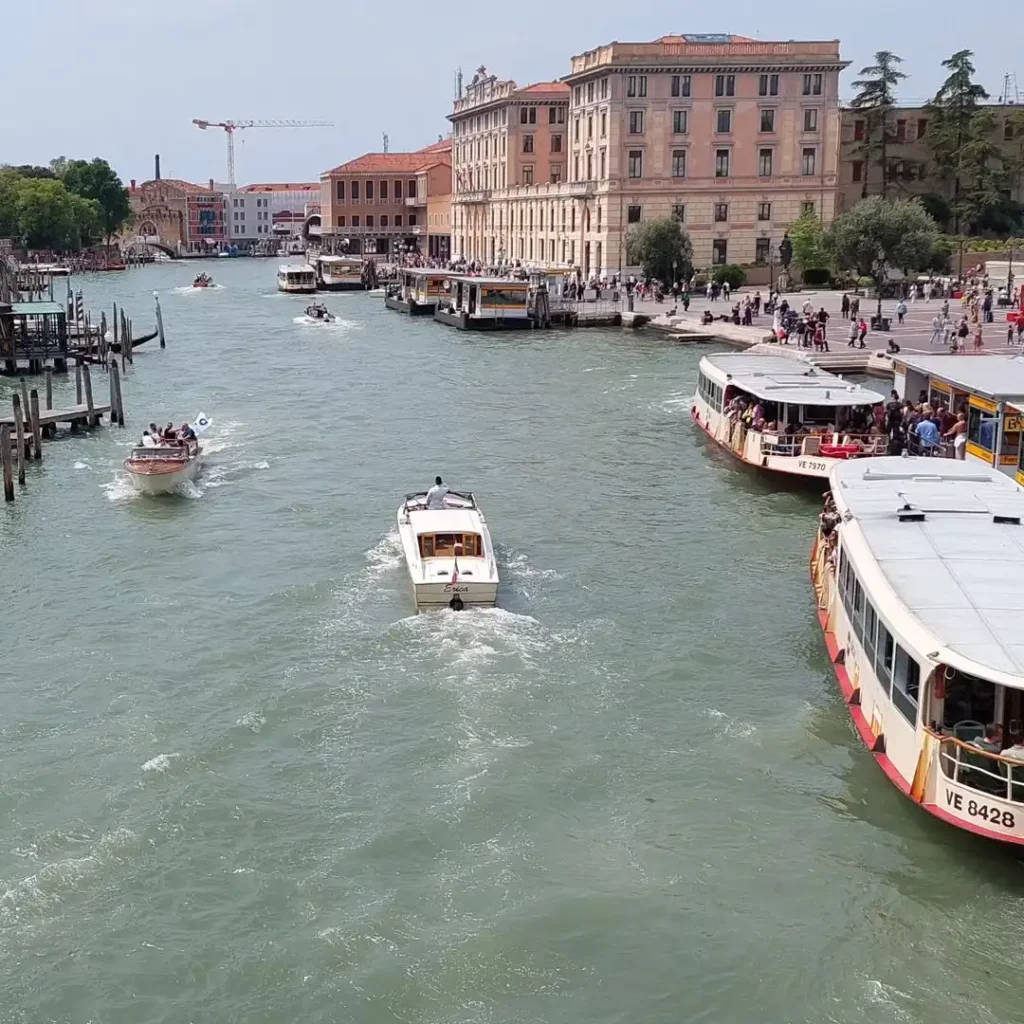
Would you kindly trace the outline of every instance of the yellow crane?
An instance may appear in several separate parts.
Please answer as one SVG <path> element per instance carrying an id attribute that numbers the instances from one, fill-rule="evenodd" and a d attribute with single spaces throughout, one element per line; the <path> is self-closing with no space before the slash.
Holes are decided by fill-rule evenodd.
<path id="1" fill-rule="evenodd" d="M 220 128 L 225 131 L 227 143 L 227 160 L 228 180 L 231 185 L 236 185 L 235 172 L 234 133 L 239 130 L 250 128 L 294 128 L 333 127 L 333 122 L 314 120 L 229 120 L 218 122 L 201 119 L 193 119 L 193 124 L 203 130 L 210 128 Z"/>

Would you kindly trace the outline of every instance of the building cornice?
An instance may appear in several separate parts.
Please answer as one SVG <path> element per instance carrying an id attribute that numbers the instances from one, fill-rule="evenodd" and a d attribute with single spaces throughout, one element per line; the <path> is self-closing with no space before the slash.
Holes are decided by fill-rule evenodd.
<path id="1" fill-rule="evenodd" d="M 741 63 L 728 63 L 716 62 L 696 64 L 692 63 L 632 63 L 595 65 L 582 71 L 565 76 L 560 80 L 571 85 L 612 74 L 626 75 L 685 74 L 790 73 L 839 73 L 850 65 L 849 61 L 831 61 L 811 60 L 804 62 L 790 62 L 782 63 L 745 61 Z"/>

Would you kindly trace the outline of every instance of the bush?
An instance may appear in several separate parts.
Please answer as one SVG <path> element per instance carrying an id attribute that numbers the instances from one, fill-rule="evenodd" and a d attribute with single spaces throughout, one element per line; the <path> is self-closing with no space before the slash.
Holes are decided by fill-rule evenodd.
<path id="1" fill-rule="evenodd" d="M 804 270 L 802 275 L 803 283 L 812 287 L 821 287 L 828 286 L 831 281 L 831 276 L 830 271 L 826 268 L 809 268 Z"/>
<path id="2" fill-rule="evenodd" d="M 747 276 L 745 271 L 741 266 L 734 264 L 726 264 L 716 267 L 714 273 L 714 280 L 720 284 L 728 282 L 731 290 L 739 289 L 746 282 Z"/>
<path id="3" fill-rule="evenodd" d="M 857 277 L 856 283 L 859 288 L 868 288 L 873 287 L 874 283 L 873 278 L 866 276 Z"/>

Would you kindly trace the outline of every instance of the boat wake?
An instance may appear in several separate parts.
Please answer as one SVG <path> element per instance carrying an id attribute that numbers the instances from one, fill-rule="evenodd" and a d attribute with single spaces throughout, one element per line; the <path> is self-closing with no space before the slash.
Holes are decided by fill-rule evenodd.
<path id="1" fill-rule="evenodd" d="M 192 285 L 181 286 L 173 288 L 172 292 L 178 294 L 198 294 L 206 292 L 224 290 L 224 286 L 220 284 L 213 284 L 205 287 L 197 288 Z"/>
<path id="2" fill-rule="evenodd" d="M 305 316 L 298 316 L 293 318 L 293 323 L 302 326 L 313 327 L 328 330 L 342 330 L 344 331 L 362 329 L 363 324 L 359 322 L 336 318 L 332 321 L 326 322 Z"/>

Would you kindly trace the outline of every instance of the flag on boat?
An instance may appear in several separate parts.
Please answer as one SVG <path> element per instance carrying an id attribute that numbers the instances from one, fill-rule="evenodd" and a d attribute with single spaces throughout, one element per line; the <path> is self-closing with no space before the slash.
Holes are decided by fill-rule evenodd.
<path id="1" fill-rule="evenodd" d="M 199 413 L 192 425 L 192 428 L 198 438 L 202 436 L 202 435 L 210 425 L 210 419 L 203 413 Z"/>
<path id="2" fill-rule="evenodd" d="M 452 586 L 458 582 L 458 569 L 457 558 L 456 556 L 454 563 L 453 571 L 451 579 Z"/>

